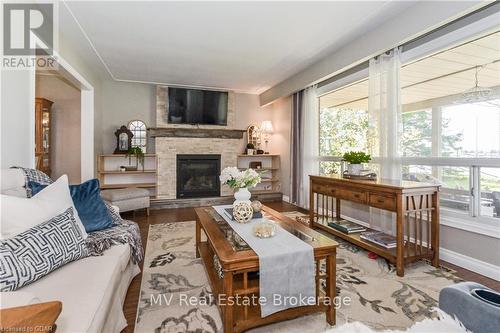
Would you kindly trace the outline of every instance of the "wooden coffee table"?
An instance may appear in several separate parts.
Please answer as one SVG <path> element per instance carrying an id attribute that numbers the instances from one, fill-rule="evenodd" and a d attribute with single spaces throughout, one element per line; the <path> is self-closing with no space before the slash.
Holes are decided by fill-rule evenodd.
<path id="1" fill-rule="evenodd" d="M 259 282 L 258 278 L 259 264 L 259 259 L 256 253 L 238 236 L 221 216 L 211 207 L 196 208 L 196 256 L 202 258 L 215 299 L 221 294 L 226 298 L 251 297 L 259 294 Z M 333 300 L 336 295 L 336 249 L 338 243 L 300 223 L 264 205 L 263 210 L 264 215 L 278 223 L 283 228 L 300 238 L 313 247 L 316 264 L 316 295 L 320 300 L 317 305 L 305 306 L 289 309 L 261 318 L 260 305 L 244 304 L 232 304 L 225 302 L 218 304 L 222 319 L 225 333 L 246 331 L 251 328 L 297 317 L 314 312 L 326 312 L 326 322 L 335 325 L 335 309 Z M 326 261 L 326 272 L 321 274 L 319 265 L 321 261 Z M 326 287 L 324 291 L 320 288 L 322 279 L 326 281 Z M 202 240 L 202 231 L 206 236 L 206 240 Z"/>

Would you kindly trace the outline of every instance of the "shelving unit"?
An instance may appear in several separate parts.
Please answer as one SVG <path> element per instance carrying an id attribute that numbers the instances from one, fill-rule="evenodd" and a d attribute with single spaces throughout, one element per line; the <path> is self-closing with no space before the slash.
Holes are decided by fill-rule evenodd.
<path id="1" fill-rule="evenodd" d="M 274 194 L 282 196 L 281 190 L 280 169 L 280 155 L 276 154 L 247 155 L 242 154 L 237 156 L 237 167 L 242 170 L 250 168 L 250 162 L 262 162 L 262 167 L 254 170 L 263 171 L 262 178 L 262 182 L 254 188 L 250 190 L 254 195 Z"/>
<path id="2" fill-rule="evenodd" d="M 158 158 L 156 154 L 145 154 L 144 163 L 144 171 L 141 165 L 139 165 L 138 170 L 130 171 L 120 171 L 120 166 L 136 165 L 135 157 L 132 157 L 129 164 L 129 158 L 122 154 L 104 154 L 98 156 L 98 177 L 102 189 L 116 189 L 132 187 L 145 188 L 149 190 L 152 198 L 157 197 Z"/>
<path id="3" fill-rule="evenodd" d="M 35 99 L 35 146 L 36 168 L 51 176 L 51 170 L 52 160 L 51 155 L 51 149 L 52 141 L 51 143 L 52 114 L 51 109 L 53 102 L 44 98 L 36 98 Z"/>

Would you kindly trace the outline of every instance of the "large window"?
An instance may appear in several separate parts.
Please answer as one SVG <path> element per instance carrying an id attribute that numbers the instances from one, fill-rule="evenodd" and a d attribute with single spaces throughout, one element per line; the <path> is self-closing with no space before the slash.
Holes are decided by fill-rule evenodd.
<path id="1" fill-rule="evenodd" d="M 402 179 L 425 182 L 438 182 L 442 185 L 441 206 L 445 214 L 479 219 L 490 218 L 500 219 L 500 31 L 404 65 L 400 75 L 402 111 L 402 132 L 400 146 L 403 167 Z M 320 97 L 320 153 L 321 173 L 338 173 L 340 157 L 345 152 L 351 150 L 366 150 L 368 119 L 368 79 L 342 88 Z"/>
<path id="2" fill-rule="evenodd" d="M 432 156 L 432 110 L 428 109 L 419 110 L 402 113 L 402 129 L 401 142 L 402 156 L 411 157 L 426 156 L 424 157 Z"/>
<path id="3" fill-rule="evenodd" d="M 368 79 L 363 81 L 353 84 L 321 97 L 320 98 L 320 156 L 339 157 L 349 150 L 367 150 L 368 112 Z M 331 174 L 339 172 L 340 163 L 336 161 L 322 161 L 320 164 L 320 172 L 323 174 Z"/>
<path id="4" fill-rule="evenodd" d="M 467 157 L 471 158 L 476 157 L 500 157 L 500 99 L 488 102 L 465 104 L 446 106 L 442 108 L 442 150 L 441 155 L 452 157 Z"/>
<path id="5" fill-rule="evenodd" d="M 442 185 L 441 206 L 445 212 L 477 218 L 486 217 L 500 218 L 500 206 L 496 197 L 500 182 L 500 91 L 500 34 L 497 32 L 419 60 L 401 67 L 401 76 L 403 115 L 403 131 L 401 144 L 403 163 L 407 160 L 412 164 L 403 168 L 403 178 L 424 181 L 439 181 Z M 499 168 L 490 167 L 497 164 Z"/>

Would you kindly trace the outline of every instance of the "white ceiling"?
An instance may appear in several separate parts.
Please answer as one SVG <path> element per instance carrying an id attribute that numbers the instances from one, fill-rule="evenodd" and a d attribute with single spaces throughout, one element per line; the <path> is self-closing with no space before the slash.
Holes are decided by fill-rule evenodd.
<path id="1" fill-rule="evenodd" d="M 260 93 L 307 67 L 338 48 L 413 5 L 414 1 L 390 1 L 296 2 L 102 2 L 67 1 L 68 6 L 114 79 L 123 80 L 230 89 L 241 92 Z M 64 32 L 64 25 L 59 28 Z"/>
<path id="2" fill-rule="evenodd" d="M 479 87 L 500 87 L 500 32 L 496 32 L 483 37 L 422 59 L 402 67 L 400 76 L 402 89 L 402 105 L 420 102 L 461 93 L 474 87 L 475 71 L 475 66 L 484 66 L 478 73 Z M 335 91 L 320 98 L 320 108 L 342 105 L 351 107 L 368 108 L 368 100 L 369 88 L 368 79 Z"/>

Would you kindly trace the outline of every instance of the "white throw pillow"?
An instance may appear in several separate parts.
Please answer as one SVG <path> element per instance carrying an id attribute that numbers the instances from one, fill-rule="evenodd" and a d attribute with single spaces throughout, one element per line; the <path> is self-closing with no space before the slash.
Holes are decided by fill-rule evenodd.
<path id="1" fill-rule="evenodd" d="M 31 198 L 23 198 L 1 194 L 0 199 L 1 215 L 0 228 L 0 239 L 10 238 L 50 219 L 66 211 L 69 207 L 73 207 L 75 218 L 85 238 L 87 238 L 87 234 L 74 206 L 69 189 L 69 185 L 67 176 L 63 175 L 58 180 L 51 184 Z"/>
<path id="2" fill-rule="evenodd" d="M 8 169 L 4 169 L 0 170 L 0 193 L 2 194 L 26 198 L 26 189 L 24 188 L 25 182 L 25 178 L 22 170 L 17 168 L 12 168 Z"/>

